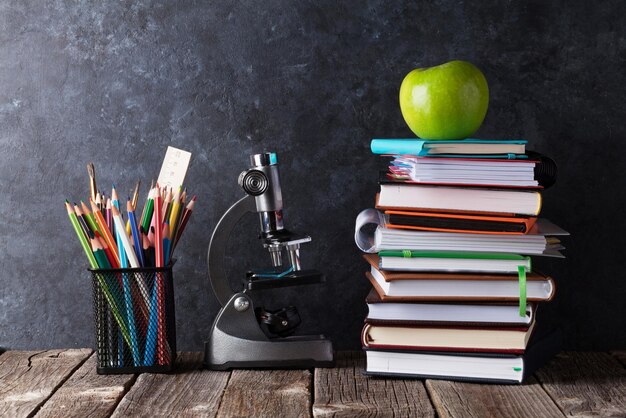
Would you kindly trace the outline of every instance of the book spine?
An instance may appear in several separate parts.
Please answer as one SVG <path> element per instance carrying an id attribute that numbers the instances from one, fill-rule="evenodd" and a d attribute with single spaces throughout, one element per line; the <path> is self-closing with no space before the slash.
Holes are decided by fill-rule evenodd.
<path id="1" fill-rule="evenodd" d="M 389 154 L 412 155 L 421 155 L 425 141 L 416 139 L 372 139 L 370 146 L 372 153 L 377 154 Z"/>

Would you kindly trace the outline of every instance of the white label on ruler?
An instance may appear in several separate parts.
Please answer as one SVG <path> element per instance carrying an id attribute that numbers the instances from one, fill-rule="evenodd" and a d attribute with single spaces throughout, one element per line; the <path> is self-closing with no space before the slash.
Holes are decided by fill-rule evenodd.
<path id="1" fill-rule="evenodd" d="M 191 156 L 192 153 L 169 146 L 168 146 L 162 165 L 158 178 L 158 183 L 160 187 L 168 186 L 173 188 L 177 188 L 182 185 L 188 168 Z"/>

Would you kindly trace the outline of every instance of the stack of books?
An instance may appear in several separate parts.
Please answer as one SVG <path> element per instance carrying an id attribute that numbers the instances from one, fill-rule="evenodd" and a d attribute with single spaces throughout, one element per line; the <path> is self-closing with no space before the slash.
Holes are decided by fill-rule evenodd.
<path id="1" fill-rule="evenodd" d="M 551 300 L 555 293 L 555 282 L 551 277 L 533 270 L 531 256 L 563 257 L 560 236 L 569 234 L 547 219 L 538 217 L 542 202 L 541 191 L 556 181 L 556 165 L 548 158 L 526 150 L 526 141 L 467 140 L 452 141 L 392 140 L 372 140 L 373 153 L 393 156 L 388 170 L 379 176 L 380 191 L 376 198 L 376 209 L 363 210 L 357 218 L 355 239 L 370 267 L 365 275 L 373 286 L 366 300 L 369 310 L 361 337 L 367 360 L 366 374 L 405 376 L 506 383 L 518 383 L 558 350 L 559 332 L 535 333 L 537 304 Z M 368 224 L 376 224 L 373 233 Z"/>

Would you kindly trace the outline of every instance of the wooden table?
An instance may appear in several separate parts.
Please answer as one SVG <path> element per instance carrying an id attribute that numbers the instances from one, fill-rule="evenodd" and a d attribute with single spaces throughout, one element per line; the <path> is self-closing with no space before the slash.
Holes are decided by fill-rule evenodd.
<path id="1" fill-rule="evenodd" d="M 70 417 L 131 416 L 253 416 L 257 417 L 348 416 L 532 417 L 573 416 L 626 416 L 626 352 L 598 353 L 562 353 L 522 386 L 483 385 L 433 380 L 412 380 L 369 378 L 362 375 L 364 360 L 362 353 L 355 352 L 339 353 L 337 367 L 332 369 L 259 371 L 255 370 L 238 370 L 230 372 L 209 371 L 201 369 L 202 353 L 180 353 L 177 370 L 174 374 L 111 375 L 103 376 L 95 374 L 95 354 L 89 349 L 59 349 L 40 351 L 10 351 L 0 355 L 0 416 Z"/>

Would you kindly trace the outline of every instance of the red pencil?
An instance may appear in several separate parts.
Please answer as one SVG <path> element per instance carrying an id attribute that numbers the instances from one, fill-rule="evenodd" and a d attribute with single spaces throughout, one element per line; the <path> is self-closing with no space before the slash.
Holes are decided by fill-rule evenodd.
<path id="1" fill-rule="evenodd" d="M 155 267 L 163 267 L 163 260 L 162 237 L 162 207 L 161 196 L 157 186 L 157 190 L 155 194 L 154 203 L 154 213 L 152 218 L 156 220 L 154 227 L 154 234 L 155 256 Z"/>
<path id="2" fill-rule="evenodd" d="M 166 327 L 164 315 L 165 314 L 164 293 L 164 283 L 165 275 L 162 273 L 158 273 L 155 277 L 156 281 L 157 309 L 157 364 L 164 365 L 168 363 L 169 357 L 166 348 Z M 161 195 L 157 183 L 157 190 L 154 199 L 154 212 L 153 217 L 157 220 L 155 224 L 154 231 L 155 257 L 155 267 L 163 267 L 163 252 L 162 229 L 162 208 Z"/>
<path id="3" fill-rule="evenodd" d="M 181 222 L 180 220 L 180 225 L 177 229 L 176 236 L 172 245 L 172 252 L 180 239 L 187 223 L 189 219 L 192 214 L 195 204 L 196 199 L 196 195 L 194 195 L 189 203 L 183 212 Z"/>

